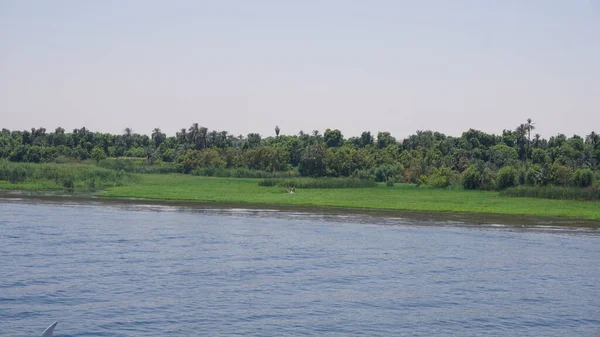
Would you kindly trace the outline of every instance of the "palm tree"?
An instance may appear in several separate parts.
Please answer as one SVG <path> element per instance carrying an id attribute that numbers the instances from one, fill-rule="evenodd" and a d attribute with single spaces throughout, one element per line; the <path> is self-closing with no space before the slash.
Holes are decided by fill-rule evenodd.
<path id="1" fill-rule="evenodd" d="M 154 128 L 152 133 L 151 135 L 151 139 L 154 139 L 158 137 L 161 133 L 161 129 L 157 127 L 158 128 Z"/>
<path id="2" fill-rule="evenodd" d="M 521 160 L 525 161 L 527 157 L 527 149 L 526 144 L 525 144 L 527 140 L 526 137 L 528 128 L 527 124 L 520 124 L 515 130 L 516 142 L 519 148 L 519 155 L 521 158 Z"/>
<path id="3" fill-rule="evenodd" d="M 151 138 L 154 142 L 156 147 L 160 146 L 160 144 L 164 141 L 165 137 L 165 136 L 161 131 L 161 129 L 157 127 L 158 128 L 154 128 L 152 134 L 151 133 Z"/>
<path id="4" fill-rule="evenodd" d="M 181 145 L 185 145 L 187 142 L 187 129 L 185 128 L 181 128 L 179 132 L 176 133 L 176 138 L 177 136 L 178 141 Z"/>
<path id="5" fill-rule="evenodd" d="M 535 129 L 535 128 L 533 125 L 531 118 L 529 118 L 527 119 L 527 123 L 526 125 L 528 138 L 526 158 L 527 158 L 530 156 L 531 138 L 531 131 Z"/>
<path id="6" fill-rule="evenodd" d="M 586 137 L 586 144 L 587 144 L 593 149 L 591 150 L 595 150 L 598 145 L 599 143 L 600 145 L 600 135 L 599 135 L 593 131 L 588 135 Z"/>
<path id="7" fill-rule="evenodd" d="M 133 131 L 131 128 L 127 127 L 124 130 L 123 138 L 124 138 L 126 144 L 126 148 L 129 149 L 131 147 L 133 138 Z"/>
<path id="8" fill-rule="evenodd" d="M 193 123 L 191 127 L 189 128 L 188 139 L 190 142 L 190 143 L 195 145 L 197 142 L 199 131 L 199 127 L 198 123 Z"/>
<path id="9" fill-rule="evenodd" d="M 539 134 L 535 134 L 533 143 L 532 144 L 534 148 L 540 148 L 541 142 L 541 135 Z"/>

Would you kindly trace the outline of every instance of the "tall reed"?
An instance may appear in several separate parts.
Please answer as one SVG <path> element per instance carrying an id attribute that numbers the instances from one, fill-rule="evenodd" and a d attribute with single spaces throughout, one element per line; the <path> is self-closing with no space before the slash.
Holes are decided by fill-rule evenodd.
<path id="1" fill-rule="evenodd" d="M 586 188 L 554 186 L 537 186 L 533 187 L 529 186 L 519 186 L 504 190 L 500 194 L 501 196 L 512 197 L 520 197 L 543 198 L 553 199 L 574 200 L 581 200 L 596 201 L 600 200 L 600 186 Z"/>
<path id="2" fill-rule="evenodd" d="M 191 172 L 192 175 L 201 176 L 219 177 L 244 178 L 292 178 L 298 176 L 298 172 L 294 170 L 290 171 L 277 172 L 271 172 L 259 170 L 252 170 L 245 168 L 233 168 L 235 169 L 219 168 L 207 167 L 205 168 L 200 168 L 196 169 Z"/>
<path id="3" fill-rule="evenodd" d="M 376 182 L 372 180 L 349 178 L 297 178 L 293 179 L 266 179 L 259 181 L 259 186 L 278 186 L 288 188 L 304 188 L 327 189 L 356 188 L 369 188 L 378 186 Z"/>
<path id="4" fill-rule="evenodd" d="M 0 180 L 4 180 L 14 184 L 30 182 L 51 182 L 60 187 L 69 188 L 102 189 L 103 188 L 126 185 L 137 182 L 136 176 L 122 170 L 111 170 L 91 165 L 79 164 L 67 164 L 45 163 L 40 164 L 28 163 L 17 163 L 4 160 L 0 160 Z"/>

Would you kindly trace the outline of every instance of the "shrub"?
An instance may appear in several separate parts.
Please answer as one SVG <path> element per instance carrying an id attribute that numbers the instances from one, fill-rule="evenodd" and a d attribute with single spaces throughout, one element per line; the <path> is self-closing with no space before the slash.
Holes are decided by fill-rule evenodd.
<path id="1" fill-rule="evenodd" d="M 375 169 L 375 181 L 378 182 L 384 182 L 390 180 L 395 180 L 397 172 L 398 171 L 396 166 L 389 164 L 385 164 L 381 165 Z"/>
<path id="2" fill-rule="evenodd" d="M 591 169 L 587 168 L 585 169 L 578 169 L 575 173 L 573 179 L 575 185 L 579 187 L 585 188 L 586 187 L 592 186 L 594 182 L 594 173 Z"/>
<path id="3" fill-rule="evenodd" d="M 464 189 L 471 190 L 479 189 L 484 190 L 491 190 L 495 189 L 496 185 L 496 180 L 495 173 L 483 164 L 479 162 L 479 164 L 470 165 L 462 174 L 462 184 Z"/>
<path id="4" fill-rule="evenodd" d="M 438 188 L 446 188 L 456 181 L 455 174 L 450 168 L 442 166 L 444 167 L 437 168 L 433 167 L 429 176 L 424 176 L 422 180 L 427 185 L 431 187 Z"/>
<path id="5" fill-rule="evenodd" d="M 512 166 L 505 166 L 498 171 L 497 178 L 497 187 L 499 190 L 503 190 L 507 188 L 515 186 L 517 181 L 517 170 Z"/>
<path id="6" fill-rule="evenodd" d="M 471 165 L 463 172 L 462 177 L 462 184 L 464 189 L 469 190 L 474 190 L 478 189 L 481 185 L 481 174 L 477 168 L 473 165 Z"/>
<path id="7" fill-rule="evenodd" d="M 570 185 L 572 178 L 572 171 L 569 167 L 561 165 L 555 162 L 550 168 L 550 181 L 554 184 L 559 185 L 566 186 Z"/>

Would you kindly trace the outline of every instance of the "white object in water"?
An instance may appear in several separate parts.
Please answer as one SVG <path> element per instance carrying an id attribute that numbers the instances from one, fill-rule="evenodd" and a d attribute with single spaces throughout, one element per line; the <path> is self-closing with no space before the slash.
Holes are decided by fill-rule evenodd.
<path id="1" fill-rule="evenodd" d="M 53 335 L 53 331 L 56 326 L 58 322 L 55 322 L 49 326 L 44 332 L 42 336 L 43 337 L 52 337 Z"/>

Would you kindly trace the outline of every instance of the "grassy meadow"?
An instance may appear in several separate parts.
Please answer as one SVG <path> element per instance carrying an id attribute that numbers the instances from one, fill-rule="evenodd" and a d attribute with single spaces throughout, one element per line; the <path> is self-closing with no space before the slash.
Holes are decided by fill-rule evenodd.
<path id="1" fill-rule="evenodd" d="M 582 201 L 502 197 L 498 192 L 486 191 L 476 191 L 422 188 L 407 184 L 395 184 L 392 188 L 379 183 L 376 187 L 331 189 L 321 188 L 296 189 L 296 193 L 292 194 L 280 186 L 259 186 L 260 179 L 243 179 L 203 177 L 175 174 L 166 174 L 158 175 L 150 174 L 140 176 L 140 183 L 110 188 L 100 195 L 107 198 L 143 198 L 163 200 L 185 200 L 189 201 L 247 203 L 273 205 L 315 206 L 399 210 L 482 213 L 568 217 L 600 220 L 600 203 L 592 201 L 588 202 Z"/>

